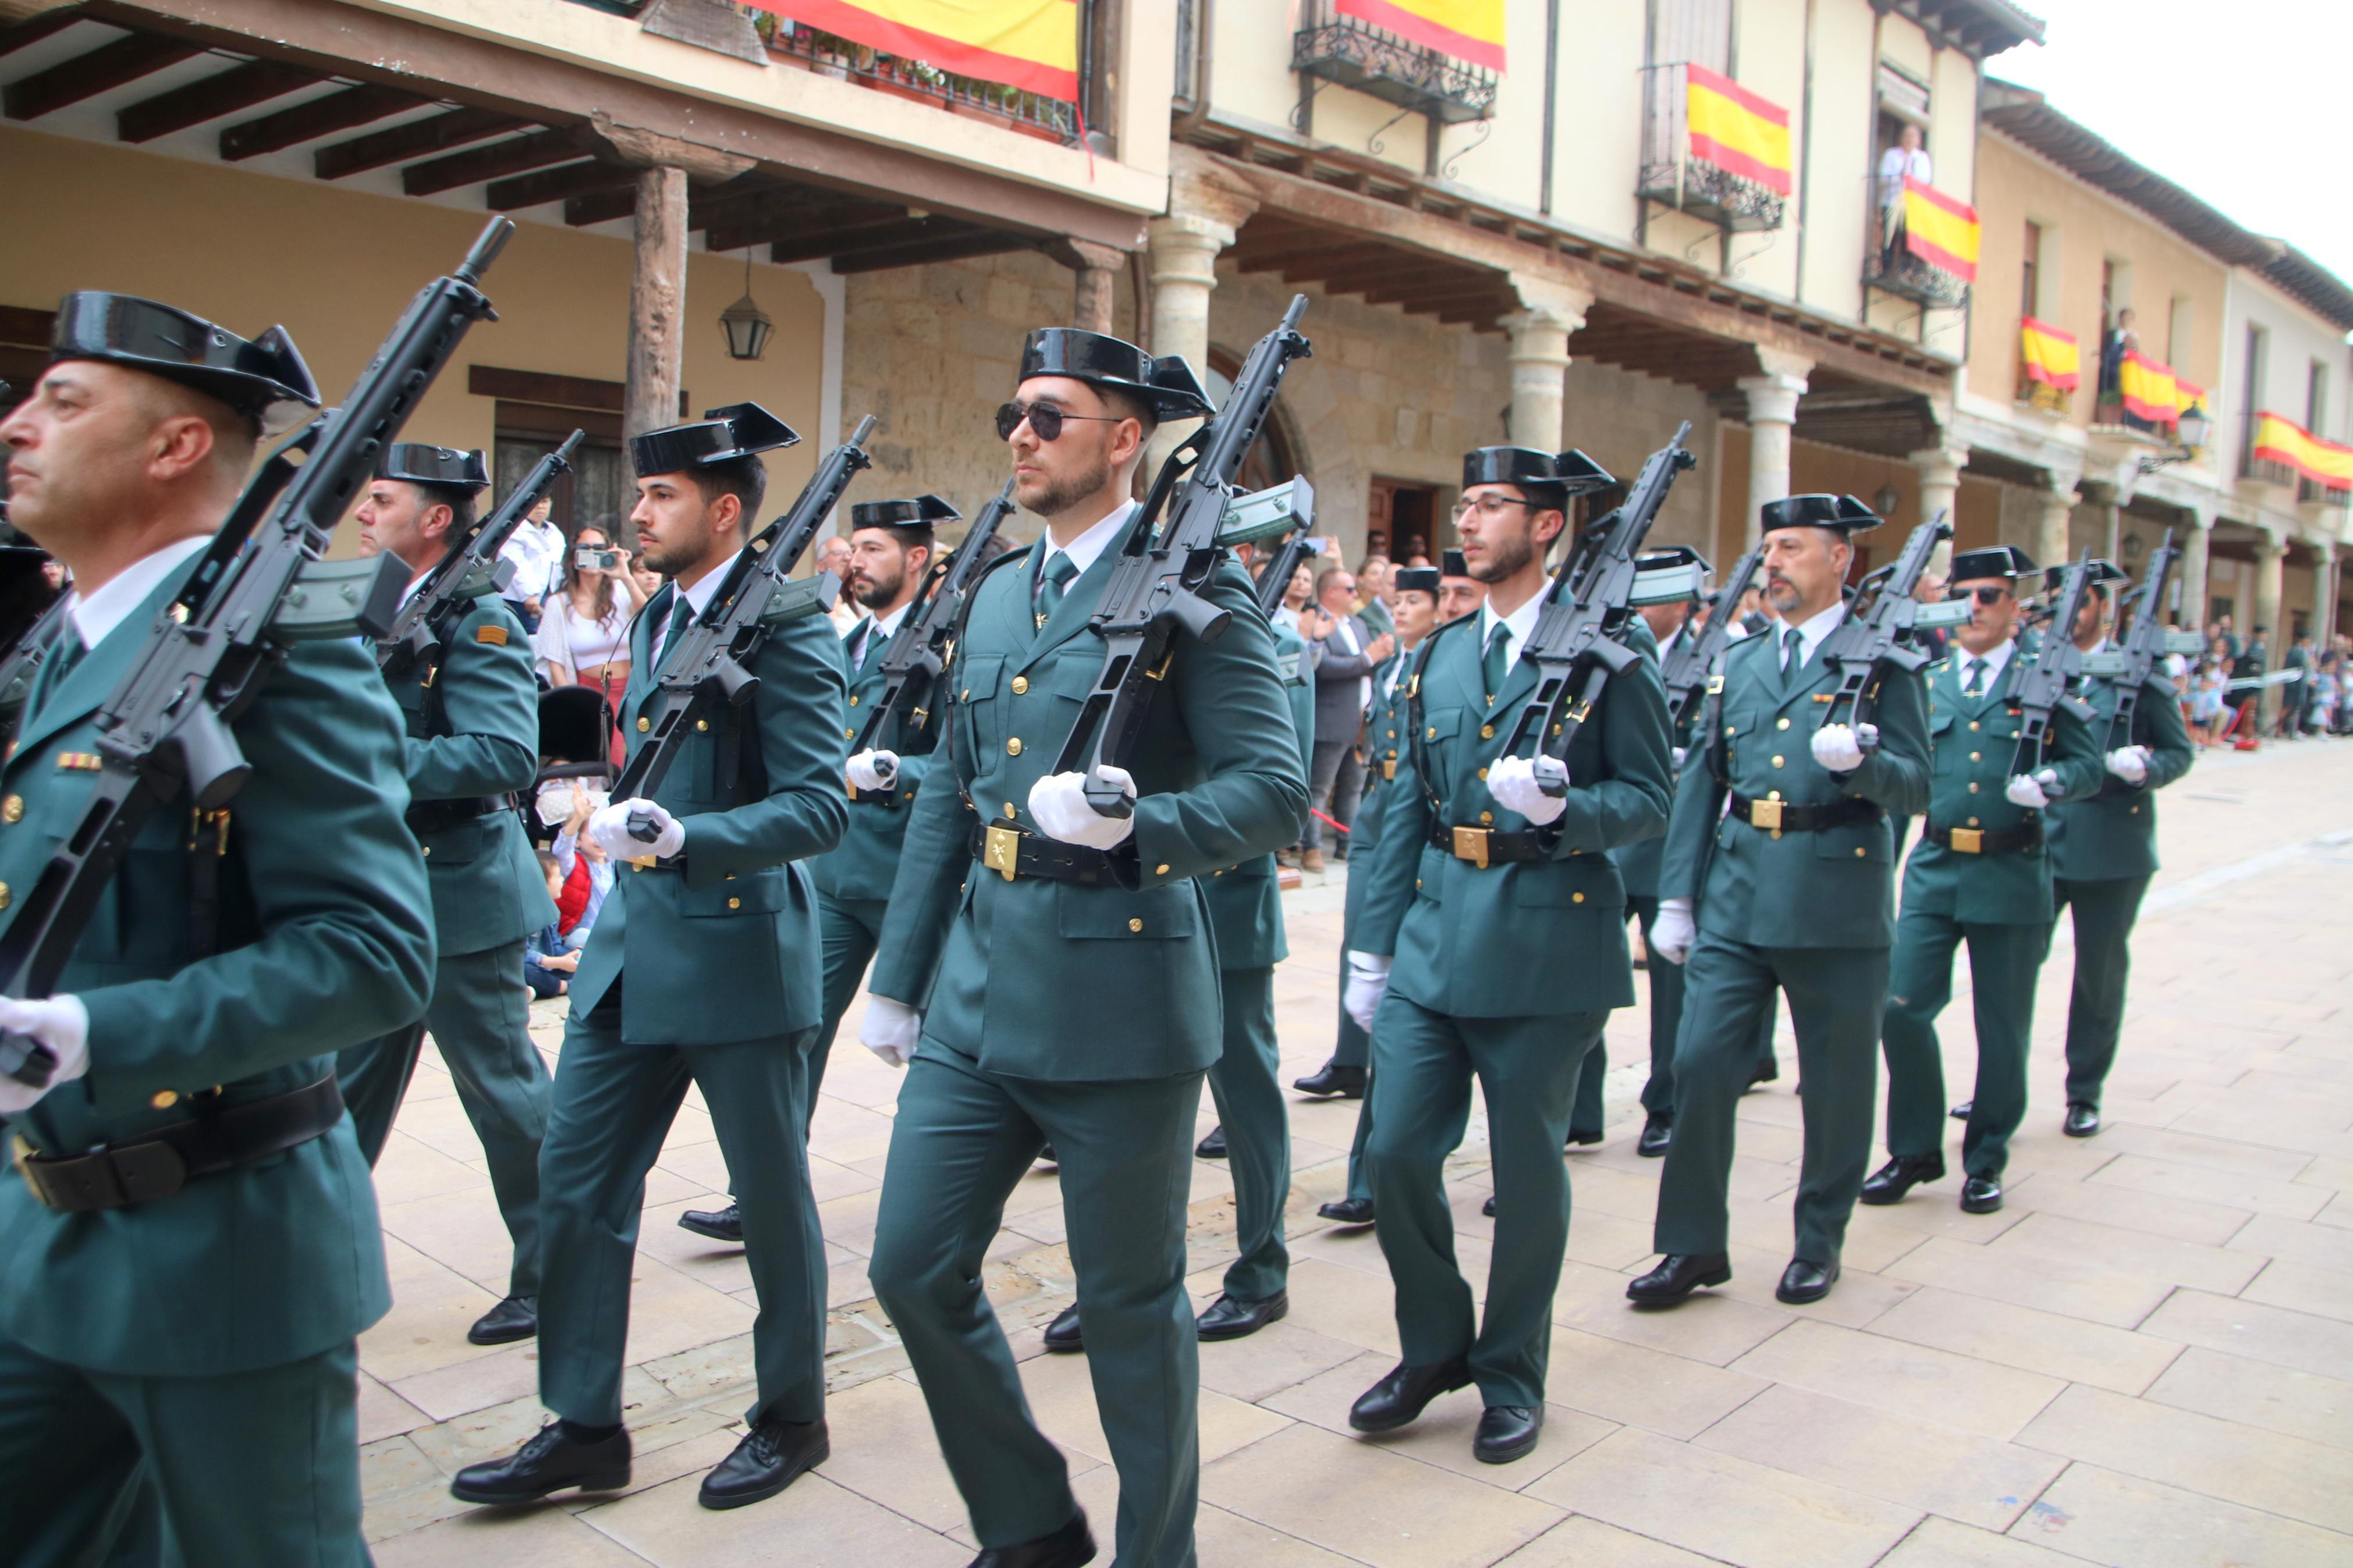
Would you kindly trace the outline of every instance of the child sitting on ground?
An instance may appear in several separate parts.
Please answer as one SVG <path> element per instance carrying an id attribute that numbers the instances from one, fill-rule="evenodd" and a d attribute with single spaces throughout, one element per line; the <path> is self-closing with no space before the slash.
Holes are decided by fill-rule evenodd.
<path id="1" fill-rule="evenodd" d="M 579 952 L 568 946 L 558 924 L 550 924 L 526 939 L 525 980 L 534 999 L 546 999 L 565 994 L 569 976 L 577 969 Z M 545 850 L 535 851 L 552 898 L 562 899 L 565 879 L 556 858 Z"/>

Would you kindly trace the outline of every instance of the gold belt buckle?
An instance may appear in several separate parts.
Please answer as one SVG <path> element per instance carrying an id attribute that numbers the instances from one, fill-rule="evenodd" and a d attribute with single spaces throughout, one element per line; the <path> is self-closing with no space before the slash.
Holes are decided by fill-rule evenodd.
<path id="1" fill-rule="evenodd" d="M 986 867 L 1001 874 L 1006 880 L 1012 881 L 1017 876 L 1019 834 L 1012 829 L 993 826 L 986 829 L 983 858 Z"/>
<path id="2" fill-rule="evenodd" d="M 1782 826 L 1783 802 L 1768 800 L 1751 801 L 1748 820 L 1753 826 L 1762 829 L 1778 831 Z"/>
<path id="3" fill-rule="evenodd" d="M 1453 844 L 1452 851 L 1456 858 L 1472 862 L 1482 868 L 1490 865 L 1488 848 L 1490 829 L 1455 826 L 1451 830 Z"/>
<path id="4" fill-rule="evenodd" d="M 1983 831 L 1979 829 L 1954 828 L 1949 831 L 1949 847 L 1957 852 L 1971 854 L 1982 854 Z"/>
<path id="5" fill-rule="evenodd" d="M 1396 760 L 1391 758 L 1382 760 L 1381 768 L 1381 776 L 1384 781 L 1393 781 L 1396 775 Z"/>
<path id="6" fill-rule="evenodd" d="M 35 1197 L 46 1206 L 54 1208 L 33 1162 L 37 1152 L 22 1133 L 12 1135 L 12 1159 L 19 1173 Z"/>

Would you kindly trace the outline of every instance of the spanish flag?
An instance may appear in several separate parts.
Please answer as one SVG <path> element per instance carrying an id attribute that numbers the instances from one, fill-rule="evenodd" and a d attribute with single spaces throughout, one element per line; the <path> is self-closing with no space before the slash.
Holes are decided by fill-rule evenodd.
<path id="1" fill-rule="evenodd" d="M 2077 337 L 2027 316 L 2021 321 L 2021 361 L 2026 379 L 2063 391 L 2073 392 L 2080 384 L 2080 353 Z"/>
<path id="2" fill-rule="evenodd" d="M 1788 111 L 1726 79 L 1694 64 L 1687 68 L 1687 110 L 1691 156 L 1786 196 L 1792 191 L 1792 159 Z"/>
<path id="3" fill-rule="evenodd" d="M 2353 489 L 2353 449 L 2313 436 L 2295 423 L 2273 413 L 2258 412 L 2253 454 L 2256 458 L 2283 464 L 2328 489 Z"/>
<path id="4" fill-rule="evenodd" d="M 1505 0 L 1335 0 L 1336 14 L 1353 16 L 1392 32 L 1411 43 L 1499 73 L 1505 69 Z"/>
<path id="5" fill-rule="evenodd" d="M 1966 282 L 1974 280 L 1979 248 L 1979 225 L 1974 208 L 1943 194 L 1908 175 L 1904 182 L 1904 204 L 1907 250 L 1924 261 Z"/>
<path id="6" fill-rule="evenodd" d="M 2142 420 L 2158 424 L 2173 424 L 2179 417 L 2177 382 L 2171 368 L 2133 350 L 2124 353 L 2118 372 L 2118 389 L 2125 412 Z"/>
<path id="7" fill-rule="evenodd" d="M 756 7 L 880 51 L 919 60 L 945 71 L 994 82 L 1063 101 L 1077 100 L 1080 5 L 1074 0 L 748 0 Z"/>

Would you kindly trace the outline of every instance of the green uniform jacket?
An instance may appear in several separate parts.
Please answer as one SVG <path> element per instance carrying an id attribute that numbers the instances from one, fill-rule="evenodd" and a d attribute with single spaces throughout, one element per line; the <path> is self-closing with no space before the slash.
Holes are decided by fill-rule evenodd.
<path id="1" fill-rule="evenodd" d="M 1393 633 L 1395 628 L 1393 615 L 1386 604 L 1377 599 L 1369 600 L 1359 614 L 1374 637 Z"/>
<path id="2" fill-rule="evenodd" d="M 2015 649 L 1991 690 L 1974 698 L 1962 696 L 1957 658 L 1949 657 L 1928 667 L 1930 793 L 1926 815 L 1930 826 L 2007 831 L 2043 815 L 2011 804 L 2005 795 L 2023 717 L 2009 695 L 2028 660 Z M 2051 858 L 2044 847 L 1993 854 L 1968 854 L 1940 847 L 1924 837 L 1906 859 L 1903 899 L 1905 909 L 1943 915 L 1965 923 L 2048 925 L 2054 917 Z M 2060 775 L 2052 802 L 2084 798 L 2095 791 L 2105 771 L 2085 725 L 2062 709 L 2052 715 L 2042 763 Z"/>
<path id="3" fill-rule="evenodd" d="M 405 770 L 413 804 L 495 796 L 531 790 L 538 756 L 537 685 L 533 674 L 529 639 L 506 601 L 488 594 L 448 618 L 438 661 L 421 661 L 397 653 L 383 673 L 406 721 Z M 519 942 L 555 921 L 556 914 L 519 813 L 507 808 L 435 826 L 431 814 L 411 814 L 428 871 L 439 953 L 451 955 L 481 952 Z"/>
<path id="4" fill-rule="evenodd" d="M 1660 836 L 1647 838 L 1611 852 L 1629 898 L 1658 898 L 1667 837 Z M 1642 623 L 1644 636 L 1635 640 L 1646 654 L 1662 667 L 1664 656 L 1689 632 L 1679 630 L 1663 649 L 1649 637 L 1647 623 Z M 1691 731 L 1698 725 L 1696 716 L 1689 724 L 1674 727 L 1671 738 L 1672 746 L 1689 748 Z"/>
<path id="5" fill-rule="evenodd" d="M 1239 567 L 1224 565 L 1205 592 L 1231 619 L 1213 643 L 1181 642 L 1125 764 L 1138 784 L 1134 833 L 1117 854 L 1133 861 L 1135 886 L 1080 884 L 1028 877 L 1009 881 L 983 867 L 972 848 L 978 816 L 1029 832 L 1029 789 L 1050 770 L 1103 665 L 1103 645 L 1089 621 L 1118 554 L 1114 546 L 1075 579 L 1042 629 L 1032 617 L 1037 551 L 1009 552 L 989 566 L 968 599 L 951 677 L 950 765 L 931 769 L 914 807 L 870 988 L 873 994 L 926 1007 L 925 1034 L 997 1074 L 1052 1080 L 1107 1080 L 1162 1077 L 1207 1068 L 1223 1050 L 1217 952 L 1198 878 L 1268 854 L 1297 838 L 1306 810 L 1306 783 L 1269 630 Z"/>
<path id="6" fill-rule="evenodd" d="M 1224 870 L 1211 872 L 1204 883 L 1221 970 L 1268 969 L 1289 955 L 1280 895 L 1279 870 L 1271 853 Z M 1278 671 L 1288 700 L 1287 709 L 1304 776 L 1312 737 L 1314 689 L 1304 640 L 1288 626 L 1270 622 Z"/>
<path id="7" fill-rule="evenodd" d="M 889 896 L 913 800 L 931 761 L 944 721 L 936 714 L 942 694 L 935 691 L 934 718 L 921 729 L 911 727 L 902 714 L 887 721 L 877 740 L 880 749 L 892 751 L 902 759 L 894 790 L 888 796 L 851 800 L 839 847 L 811 860 L 807 870 L 816 889 L 837 900 L 884 900 Z M 862 674 L 849 670 L 849 654 L 873 620 L 862 617 L 837 645 L 837 652 L 849 693 L 847 729 L 862 731 L 872 704 L 884 689 L 881 647 L 870 649 Z"/>
<path id="8" fill-rule="evenodd" d="M 336 1051 L 417 1021 L 427 1002 L 435 957 L 426 872 L 406 825 L 400 720 L 367 651 L 349 638 L 298 646 L 233 728 L 253 773 L 233 801 L 225 855 L 219 856 L 216 951 L 199 957 L 191 942 L 190 810 L 184 797 L 151 817 L 99 905 L 58 985 L 88 1006 L 91 1065 L 84 1078 L 60 1085 L 11 1125 L 37 1152 L 78 1152 L 189 1119 L 188 1095 L 218 1085 L 228 1106 L 289 1091 L 332 1075 Z M 219 1375 L 284 1363 L 344 1344 L 389 1308 L 383 1249 L 371 1177 L 347 1120 L 324 1137 L 193 1182 L 170 1199 L 85 1215 L 58 1215 L 39 1205 L 12 1167 L 0 1179 L 0 1334 L 69 1365 L 133 1375 Z M 43 682 L 0 779 L 0 883 L 27 889 L 86 808 L 92 775 L 75 763 L 96 750 L 96 711 L 132 664 L 156 616 L 186 581 L 178 571 L 54 686 Z"/>
<path id="9" fill-rule="evenodd" d="M 574 1019 L 585 1019 L 624 973 L 622 1037 L 632 1044 L 672 1046 L 730 1044 L 789 1035 L 821 1023 L 821 964 L 813 889 L 797 861 L 825 853 L 840 841 L 849 810 L 845 794 L 844 679 L 838 636 L 811 601 L 807 613 L 771 628 L 751 666 L 759 686 L 749 704 L 718 709 L 688 742 L 653 797 L 684 826 L 682 867 L 622 868 L 590 936 L 571 990 Z M 659 697 L 649 628 L 667 624 L 675 586 L 657 594 L 631 633 L 633 679 L 623 713 L 624 732 L 634 755 Z M 733 777 L 718 777 L 726 731 L 737 730 Z"/>
<path id="10" fill-rule="evenodd" d="M 1362 917 L 1375 880 L 1374 871 L 1390 800 L 1397 795 L 1398 782 L 1407 777 L 1409 758 L 1404 737 L 1409 720 L 1407 698 L 1410 671 L 1409 668 L 1385 696 L 1384 686 L 1393 669 L 1411 662 L 1411 655 L 1399 651 L 1373 671 L 1374 693 L 1365 731 L 1366 761 L 1366 790 L 1351 826 L 1351 873 L 1346 885 L 1344 930 L 1352 933 Z"/>
<path id="11" fill-rule="evenodd" d="M 1695 730 L 1715 731 L 1697 737 L 1680 780 L 1660 883 L 1661 897 L 1694 899 L 1699 926 L 1731 941 L 1763 947 L 1888 948 L 1894 931 L 1894 821 L 1923 811 L 1929 795 L 1925 683 L 1918 674 L 1883 674 L 1873 710 L 1880 745 L 1849 773 L 1831 773 L 1813 758 L 1810 741 L 1840 678 L 1835 664 L 1818 656 L 1784 685 L 1777 636 L 1768 633 L 1730 644 L 1723 662 L 1721 693 L 1704 708 Z M 1715 771 L 1720 764 L 1730 788 L 1752 799 L 1814 806 L 1860 797 L 1883 808 L 1880 818 L 1811 831 L 1774 833 L 1724 816 L 1725 790 Z"/>
<path id="12" fill-rule="evenodd" d="M 2196 757 L 2180 712 L 2179 695 L 2168 679 L 2152 672 L 2137 702 L 2131 736 L 2116 736 L 2113 722 L 2117 703 L 2116 686 L 2105 679 L 2088 680 L 2081 693 L 2098 714 L 2089 729 L 2104 763 L 2098 792 L 2089 799 L 2052 807 L 2046 821 L 2054 876 L 2074 882 L 2151 876 L 2158 869 L 2154 793 L 2188 773 Z M 2129 744 L 2146 745 L 2151 752 L 2145 782 L 2136 786 L 2105 771 L 2105 752 Z"/>
<path id="13" fill-rule="evenodd" d="M 1512 717 L 1537 683 L 1535 665 L 1515 659 L 1491 710 L 1486 701 L 1481 661 L 1481 617 L 1469 615 L 1433 632 L 1421 647 L 1408 682 L 1418 682 L 1422 731 L 1388 790 L 1374 876 L 1355 938 L 1359 952 L 1395 955 L 1389 988 L 1409 1000 L 1451 1017 L 1514 1017 L 1606 1010 L 1633 1004 L 1633 988 L 1625 932 L 1626 894 L 1609 851 L 1662 832 L 1670 799 L 1671 760 L 1663 691 L 1654 662 L 1646 659 L 1610 680 L 1597 709 L 1573 739 L 1567 762 L 1571 787 L 1550 860 L 1479 867 L 1430 843 L 1432 823 L 1520 832 L 1530 825 L 1488 795 L 1482 773 L 1502 754 Z M 1436 817 L 1418 769 L 1425 764 L 1440 804 Z"/>

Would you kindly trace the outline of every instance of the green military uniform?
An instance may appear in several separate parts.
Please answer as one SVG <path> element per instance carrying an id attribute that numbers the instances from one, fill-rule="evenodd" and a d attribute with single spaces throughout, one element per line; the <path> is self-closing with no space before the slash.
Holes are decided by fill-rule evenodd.
<path id="1" fill-rule="evenodd" d="M 1357 951 L 1356 932 L 1374 880 L 1369 868 L 1375 863 L 1388 801 L 1395 793 L 1395 781 L 1407 764 L 1408 682 L 1403 678 L 1413 658 L 1401 650 L 1375 670 L 1372 701 L 1366 722 L 1366 790 L 1351 826 L 1352 853 L 1364 854 L 1363 874 L 1351 874 L 1346 886 L 1340 961 L 1341 1000 L 1335 1062 L 1370 1068 L 1372 1037 L 1345 1010 L 1348 952 Z M 1369 1201 L 1373 1192 L 1364 1156 L 1372 1124 L 1372 1099 L 1368 1081 L 1359 1110 L 1348 1163 L 1346 1197 Z"/>
<path id="2" fill-rule="evenodd" d="M 1923 836 L 1907 860 L 1883 1036 L 1889 1073 L 1886 1134 L 1888 1152 L 1898 1159 L 1938 1157 L 1947 1103 L 1934 1020 L 1950 998 L 1952 954 L 1964 939 L 1968 942 L 1978 1058 L 1976 1089 L 1962 1145 L 1968 1174 L 1997 1181 L 2006 1163 L 2007 1142 L 2024 1113 L 2035 983 L 2053 917 L 2051 858 L 2042 841 L 2042 813 L 2017 806 L 2005 796 L 2023 717 L 2010 695 L 2029 662 L 2021 643 L 1984 692 L 1965 694 L 1962 665 L 1968 657 L 1957 642 L 1947 657 L 1928 668 L 1930 791 Z M 2060 709 L 2049 723 L 2044 757 L 2025 771 L 2055 770 L 2054 803 L 2087 795 L 2096 789 L 2104 769 L 2084 722 Z M 1978 854 L 1953 845 L 1978 843 Z"/>
<path id="3" fill-rule="evenodd" d="M 1387 605 L 1377 597 L 1368 600 L 1358 613 L 1374 637 L 1393 634 L 1395 629 L 1394 616 Z"/>
<path id="4" fill-rule="evenodd" d="M 688 739 L 652 799 L 683 825 L 684 849 L 670 861 L 622 865 L 578 965 L 542 1163 L 544 1271 L 540 1338 L 542 1400 L 561 1416 L 587 1428 L 618 1425 L 632 1265 L 647 1177 L 691 1080 L 700 1089 L 725 1159 L 761 1310 L 753 1329 L 757 1393 L 745 1419 L 810 1423 L 823 1416 L 826 1263 L 806 1156 L 810 1049 L 823 1016 L 816 900 L 801 861 L 832 849 L 847 818 L 842 659 L 833 626 L 807 602 L 807 613 L 771 628 L 750 668 L 759 684 L 749 703 L 716 706 Z M 633 683 L 620 720 L 632 752 L 642 743 L 660 696 L 657 678 L 678 644 L 676 584 L 655 595 L 631 633 Z M 656 627 L 670 627 L 658 661 L 652 644 Z"/>
<path id="5" fill-rule="evenodd" d="M 462 1107 L 482 1142 L 496 1200 L 514 1246 L 508 1296 L 535 1297 L 539 1279 L 538 1162 L 551 1094 L 550 1075 L 528 1035 L 528 994 L 522 980 L 524 940 L 557 918 L 522 820 L 509 796 L 532 786 L 537 760 L 537 693 L 527 637 L 506 602 L 491 593 L 446 614 L 436 657 L 420 658 L 404 648 L 382 674 L 405 719 L 410 825 L 422 848 L 432 896 L 438 952 L 432 1002 L 421 1025 L 343 1050 L 336 1069 L 370 1164 L 380 1156 L 417 1059 L 424 1033 L 430 1032 L 454 1080 Z"/>
<path id="6" fill-rule="evenodd" d="M 1366 1150 L 1405 1363 L 1425 1368 L 1464 1357 L 1489 1406 L 1542 1407 L 1555 1291 L 1570 1215 L 1562 1151 L 1577 1075 L 1612 1008 L 1632 1003 L 1623 883 L 1609 852 L 1662 831 L 1669 798 L 1669 730 L 1656 666 L 1646 660 L 1614 679 L 1569 749 L 1567 809 L 1549 828 L 1535 829 L 1487 793 L 1485 772 L 1502 754 L 1512 718 L 1536 687 L 1536 667 L 1515 657 L 1491 679 L 1482 648 L 1490 616 L 1482 612 L 1432 631 L 1413 661 L 1411 752 L 1388 793 L 1356 951 L 1395 957 L 1374 1032 L 1373 1124 Z M 1474 1074 L 1486 1102 L 1499 1212 L 1482 1325 L 1455 1263 L 1441 1167 L 1465 1127 Z M 1525 846 L 1532 859 L 1505 859 L 1506 846 Z"/>
<path id="7" fill-rule="evenodd" d="M 984 1549 L 1032 1542 L 1064 1528 L 1077 1512 L 1060 1452 L 1030 1420 L 1010 1351 L 980 1286 L 981 1261 L 1009 1194 L 1044 1142 L 1057 1152 L 1090 1371 L 1120 1485 L 1118 1568 L 1179 1568 L 1195 1561 L 1197 1331 L 1184 1284 L 1191 1133 L 1204 1071 L 1225 1054 L 1219 965 L 1204 882 L 1293 841 L 1306 809 L 1306 784 L 1268 627 L 1239 568 L 1222 568 L 1205 592 L 1232 617 L 1214 643 L 1181 642 L 1124 765 L 1137 783 L 1134 833 L 1082 881 L 1000 873 L 976 848 L 985 824 L 1037 852 L 1095 855 L 1036 835 L 1028 804 L 1030 787 L 1048 773 L 1103 666 L 1103 646 L 1088 624 L 1117 557 L 1114 544 L 1061 588 L 1040 577 L 1041 546 L 995 562 L 969 595 L 951 674 L 950 764 L 930 771 L 912 815 L 871 993 L 926 1009 L 921 1042 L 900 1098 L 870 1274 L 921 1380 L 941 1445 Z"/>
<path id="8" fill-rule="evenodd" d="M 14 1168 L 0 1175 L 0 1551 L 15 1563 L 77 1562 L 114 1528 L 119 1506 L 159 1500 L 181 1560 L 194 1568 L 364 1564 L 356 1441 L 354 1338 L 390 1305 L 375 1195 L 351 1122 L 342 1119 L 325 1134 L 189 1183 L 174 1195 L 88 1213 L 53 1212 Z M 234 799 L 219 850 L 207 829 L 192 853 L 190 807 L 181 797 L 151 817 L 101 900 L 57 988 L 88 1007 L 90 1067 L 12 1121 L 24 1152 L 63 1157 L 332 1079 L 334 1051 L 423 1013 L 434 967 L 427 875 L 400 813 L 406 805 L 400 717 L 362 647 L 341 638 L 296 646 L 232 729 L 254 771 Z M 180 566 L 86 654 L 70 630 L 41 668 L 0 783 L 0 885 L 29 889 L 89 801 L 100 710 L 191 570 Z"/>
<path id="9" fill-rule="evenodd" d="M 1795 1257 L 1826 1267 L 1839 1264 L 1846 1227 L 1869 1163 L 1879 1026 L 1894 928 L 1893 818 L 1921 809 L 1926 798 L 1927 747 L 1923 682 L 1900 672 L 1883 676 L 1874 704 L 1880 743 L 1851 772 L 1832 773 L 1814 758 L 1810 742 L 1841 675 L 1816 649 L 1796 670 L 1785 669 L 1789 628 L 1774 628 L 1728 647 L 1681 775 L 1661 877 L 1662 897 L 1694 900 L 1696 940 L 1682 971 L 1683 1011 L 1673 1063 L 1673 1135 L 1662 1174 L 1653 1245 L 1666 1255 L 1709 1256 L 1728 1250 L 1727 1197 L 1740 1093 L 1751 1080 L 1759 1027 L 1769 1028 L 1778 991 L 1788 995 L 1804 1087 L 1802 1161 L 1795 1202 Z M 1778 808 L 1788 826 L 1760 826 L 1753 802 Z M 1675 967 L 1652 952 L 1651 977 Z"/>
<path id="10" fill-rule="evenodd" d="M 2158 867 L 2154 793 L 2185 775 L 2196 758 L 2181 715 L 2179 696 L 2168 679 L 2152 673 L 2137 698 L 2130 735 L 2115 731 L 2118 689 L 2111 680 L 2093 679 L 2082 694 L 2097 712 L 2089 731 L 2104 752 L 2136 743 L 2149 750 L 2146 778 L 2137 785 L 2106 773 L 2092 798 L 2056 805 L 2049 813 L 2047 831 L 2054 879 L 2054 912 L 2073 909 L 2074 971 L 2066 1038 L 2066 1102 L 2096 1108 L 2118 1045 L 2130 960 L 2130 937 L 2142 899 Z"/>

